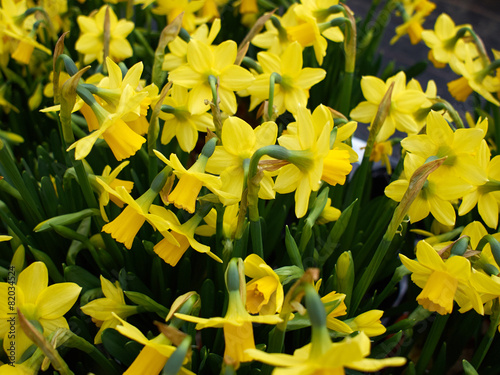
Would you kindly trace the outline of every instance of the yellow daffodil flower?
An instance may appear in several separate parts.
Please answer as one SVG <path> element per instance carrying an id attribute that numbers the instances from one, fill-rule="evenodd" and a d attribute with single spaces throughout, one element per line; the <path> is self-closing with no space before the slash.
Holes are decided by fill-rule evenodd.
<path id="1" fill-rule="evenodd" d="M 321 179 L 332 185 L 345 183 L 345 177 L 351 170 L 348 151 L 342 150 L 330 149 L 330 132 L 333 126 L 333 120 L 325 121 L 329 113 L 318 107 L 312 114 L 304 107 L 299 107 L 299 111 L 296 117 L 296 134 L 284 134 L 278 140 L 279 144 L 289 150 L 296 152 L 289 160 L 291 163 L 280 168 L 278 175 L 275 181 L 274 190 L 281 194 L 289 193 L 295 190 L 295 212 L 298 219 L 306 214 L 311 191 L 319 190 Z"/>
<path id="2" fill-rule="evenodd" d="M 392 155 L 393 149 L 392 141 L 388 140 L 389 141 L 378 142 L 374 142 L 373 148 L 369 160 L 375 162 L 381 162 L 382 166 L 386 165 L 387 172 L 389 175 L 392 174 L 392 168 L 389 157 Z"/>
<path id="3" fill-rule="evenodd" d="M 474 58 L 475 47 L 468 44 L 465 47 L 465 61 L 454 60 L 450 62 L 450 67 L 458 74 L 463 76 L 448 83 L 448 88 L 452 96 L 459 101 L 465 101 L 470 94 L 474 91 L 496 106 L 500 106 L 500 102 L 491 94 L 500 90 L 500 78 L 491 76 L 485 71 L 486 67 L 481 58 Z"/>
<path id="4" fill-rule="evenodd" d="M 330 311 L 326 317 L 326 324 L 327 328 L 333 331 L 349 334 L 353 332 L 353 331 L 344 321 L 337 319 L 337 317 L 346 315 L 347 311 L 347 308 L 344 301 L 347 295 L 344 294 L 333 291 L 321 298 L 321 300 L 326 307 L 328 304 L 333 302 L 340 301 L 340 303 L 331 311 Z"/>
<path id="5" fill-rule="evenodd" d="M 135 132 L 123 119 L 130 119 L 131 110 L 135 109 L 139 110 L 141 102 L 148 96 L 148 92 L 143 92 L 137 93 L 130 85 L 126 85 L 121 94 L 118 105 L 115 113 L 110 113 L 101 107 L 97 108 L 95 114 L 98 120 L 98 128 L 87 136 L 73 143 L 67 150 L 75 149 L 75 158 L 78 160 L 85 158 L 90 152 L 97 139 L 101 137 L 105 140 L 117 160 L 120 161 L 133 155 L 139 150 L 146 139 Z M 132 118 L 137 119 L 137 114 Z"/>
<path id="6" fill-rule="evenodd" d="M 154 226 L 160 231 L 165 238 L 154 246 L 154 252 L 168 264 L 175 266 L 186 251 L 191 247 L 198 252 L 206 254 L 218 262 L 222 263 L 221 259 L 211 251 L 210 247 L 199 242 L 194 237 L 196 229 L 202 220 L 204 216 L 196 214 L 189 220 L 182 224 L 173 212 L 160 206 L 152 205 L 150 209 L 151 214 L 149 218 Z"/>
<path id="7" fill-rule="evenodd" d="M 92 188 L 99 194 L 99 206 L 101 215 L 106 222 L 109 221 L 104 207 L 108 205 L 110 198 L 118 207 L 123 207 L 124 202 L 115 195 L 111 195 L 97 180 L 98 178 L 107 184 L 111 189 L 115 190 L 119 186 L 123 186 L 128 194 L 132 191 L 134 184 L 132 181 L 121 180 L 115 177 L 130 163 L 128 161 L 121 163 L 121 164 L 112 171 L 109 165 L 105 166 L 101 176 L 98 176 L 91 173 L 88 174 Z"/>
<path id="8" fill-rule="evenodd" d="M 408 210 L 408 214 L 411 223 L 417 222 L 424 219 L 431 213 L 437 221 L 445 225 L 454 225 L 456 217 L 454 208 L 451 202 L 456 200 L 472 189 L 472 186 L 457 176 L 450 178 L 443 184 L 443 180 L 435 175 L 437 171 L 430 174 L 426 182 Z M 411 177 L 417 168 L 424 164 L 426 159 L 413 154 L 406 154 L 404 162 L 404 176 L 388 185 L 385 190 L 385 194 L 390 198 L 398 202 L 400 202 L 409 186 L 409 182 Z"/>
<path id="9" fill-rule="evenodd" d="M 246 92 L 251 95 L 251 109 L 255 108 L 260 102 L 269 99 L 270 75 L 275 72 L 281 76 L 281 83 L 275 84 L 274 93 L 274 104 L 276 107 L 278 115 L 283 113 L 287 110 L 296 115 L 299 107 L 306 107 L 309 94 L 309 89 L 324 78 L 326 73 L 323 69 L 315 68 L 303 68 L 302 50 L 299 44 L 296 42 L 289 45 L 285 50 L 281 56 L 268 52 L 258 52 L 257 58 L 263 70 L 263 74 L 257 76 L 255 80 Z"/>
<path id="10" fill-rule="evenodd" d="M 499 211 L 498 206 L 500 202 L 500 156 L 496 156 L 490 160 L 490 152 L 487 143 L 483 140 L 477 154 L 478 165 L 485 173 L 487 177 L 487 181 L 481 185 L 474 186 L 474 190 L 464 195 L 462 202 L 459 208 L 459 216 L 466 215 L 477 203 L 479 213 L 486 224 L 491 228 L 496 229 L 498 225 L 498 221 Z"/>
<path id="11" fill-rule="evenodd" d="M 309 14 L 315 18 L 318 24 L 328 22 L 337 17 L 343 17 L 343 13 L 337 13 L 333 14 L 328 10 L 331 7 L 339 4 L 339 0 L 301 0 L 299 4 L 294 9 L 296 16 L 300 19 L 302 14 Z M 328 39 L 337 42 L 341 42 L 344 40 L 344 36 L 339 27 L 331 27 L 322 31 L 321 34 Z"/>
<path id="12" fill-rule="evenodd" d="M 61 1 L 41 0 L 39 3 L 47 13 L 48 17 L 49 17 L 54 28 L 54 32 L 58 33 L 62 29 L 66 31 L 70 29 L 70 20 L 66 15 L 68 11 L 68 5 L 67 1 Z"/>
<path id="13" fill-rule="evenodd" d="M 464 47 L 465 43 L 462 39 L 456 40 L 455 37 L 457 33 L 461 28 L 471 26 L 466 24 L 462 25 L 455 25 L 454 21 L 447 14 L 443 13 L 437 19 L 433 30 L 426 30 L 422 31 L 422 38 L 427 46 L 431 49 L 434 60 L 440 63 L 447 64 L 456 59 L 461 60 L 465 58 Z"/>
<path id="14" fill-rule="evenodd" d="M 191 90 L 188 103 L 188 109 L 191 114 L 197 114 L 206 112 L 209 108 L 205 100 L 213 101 L 212 89 L 209 81 L 209 77 L 213 77 L 217 80 L 218 86 L 217 90 L 220 101 L 220 106 L 221 110 L 229 114 L 235 114 L 237 107 L 236 99 L 234 91 L 246 89 L 254 79 L 251 73 L 243 68 L 234 64 L 237 54 L 237 46 L 235 42 L 229 40 L 224 42 L 217 46 L 212 50 L 207 44 L 195 39 L 191 39 L 187 48 L 187 64 L 180 66 L 169 73 L 169 80 L 173 83 Z"/>
<path id="15" fill-rule="evenodd" d="M 328 198 L 325 207 L 316 221 L 317 224 L 321 225 L 330 222 L 338 220 L 341 214 L 341 211 L 333 206 L 332 207 L 331 198 Z"/>
<path id="16" fill-rule="evenodd" d="M 384 312 L 385 311 L 379 310 L 370 310 L 355 317 L 355 318 L 345 321 L 353 331 L 360 331 L 365 333 L 368 337 L 372 337 L 380 335 L 386 332 L 386 329 L 381 322 L 381 318 Z"/>
<path id="17" fill-rule="evenodd" d="M 157 157 L 172 168 L 179 181 L 174 189 L 168 196 L 168 201 L 173 203 L 178 208 L 183 209 L 191 213 L 194 213 L 197 198 L 203 186 L 205 186 L 214 193 L 226 197 L 231 197 L 220 191 L 222 183 L 218 176 L 210 175 L 205 173 L 205 167 L 207 160 L 206 155 L 200 154 L 197 160 L 189 169 L 186 170 L 175 154 L 171 154 L 170 160 L 166 159 L 162 154 L 155 150 Z"/>
<path id="18" fill-rule="evenodd" d="M 323 59 L 326 54 L 327 44 L 328 46 L 327 40 L 322 36 L 316 19 L 305 8 L 298 5 L 292 8 L 297 16 L 297 24 L 290 26 L 285 26 L 290 42 L 298 42 L 303 48 L 312 46 L 314 50 L 315 56 L 319 66 L 323 64 Z"/>
<path id="19" fill-rule="evenodd" d="M 208 21 L 208 19 L 201 19 L 196 16 L 196 12 L 200 10 L 204 5 L 205 1 L 201 0 L 157 0 L 153 2 L 157 5 L 152 11 L 156 14 L 161 15 L 165 15 L 167 18 L 167 24 L 171 23 L 174 19 L 182 13 L 184 13 L 182 19 L 182 27 L 189 33 L 195 31 L 196 25 Z"/>
<path id="20" fill-rule="evenodd" d="M 40 365 L 40 364 L 32 366 L 31 366 L 25 363 L 28 361 L 26 361 L 18 365 L 17 362 L 14 366 L 10 363 L 6 364 L 0 366 L 0 374 L 5 375 L 35 375 L 38 373 L 38 369 Z"/>
<path id="21" fill-rule="evenodd" d="M 245 275 L 252 279 L 246 285 L 246 308 L 251 314 L 272 315 L 280 312 L 284 299 L 283 287 L 280 282 L 279 276 L 256 254 L 250 254 L 244 261 L 245 271 Z"/>
<path id="22" fill-rule="evenodd" d="M 206 170 L 207 172 L 220 175 L 222 180 L 222 190 L 232 196 L 240 198 L 242 193 L 245 175 L 245 164 L 247 164 L 255 151 L 262 147 L 275 144 L 278 130 L 277 125 L 273 122 L 266 122 L 254 129 L 246 122 L 236 117 L 229 117 L 223 124 L 221 139 L 223 144 L 216 147 L 214 152 L 207 162 Z M 274 199 L 274 193 L 272 189 L 273 183 L 271 176 L 265 174 L 260 184 L 259 197 L 263 199 Z M 234 201 L 226 204 L 234 204 Z"/>
<path id="23" fill-rule="evenodd" d="M 314 287 L 308 283 L 304 285 L 306 307 L 311 322 L 312 334 L 310 343 L 294 351 L 294 355 L 282 354 L 271 354 L 255 349 L 250 349 L 246 351 L 253 358 L 264 363 L 278 367 L 274 370 L 273 374 L 305 375 L 322 374 L 343 374 L 346 368 L 362 371 L 377 371 L 387 366 L 401 366 L 406 362 L 405 358 L 398 357 L 378 360 L 365 358 L 370 354 L 370 340 L 363 331 L 354 337 L 348 337 L 340 342 L 332 343 L 327 327 L 327 320 L 324 302 L 334 300 L 343 299 L 344 295 L 332 293 L 320 299 Z"/>
<path id="24" fill-rule="evenodd" d="M 288 36 L 285 29 L 281 26 L 280 28 L 276 27 L 272 20 L 265 21 L 265 31 L 255 35 L 251 42 L 252 44 L 269 52 L 278 56 L 280 56 L 290 43 Z M 280 22 L 280 16 L 274 15 L 277 21 Z"/>
<path id="25" fill-rule="evenodd" d="M 2 0 L 0 10 L 0 21 L 2 26 L 0 28 L 0 37 L 2 40 L 2 44 L 0 47 L 0 55 L 6 55 L 7 63 L 9 55 L 19 63 L 26 65 L 30 62 L 33 51 L 36 48 L 50 55 L 52 51 L 35 40 L 35 34 L 36 30 L 32 29 L 34 22 L 34 15 L 26 17 L 25 13 L 27 10 L 27 2 L 24 0 L 15 2 L 11 0 Z"/>
<path id="26" fill-rule="evenodd" d="M 127 249 L 131 248 L 134 239 L 140 229 L 145 222 L 148 215 L 148 209 L 156 195 L 152 198 L 151 194 L 141 196 L 137 201 L 133 199 L 123 186 L 118 186 L 115 193 L 110 187 L 107 191 L 111 194 L 115 194 L 127 204 L 127 206 L 116 219 L 103 226 L 102 230 L 105 232 L 110 234 L 115 240 L 124 244 Z M 102 186 L 106 186 L 103 182 L 99 182 Z"/>
<path id="27" fill-rule="evenodd" d="M 396 35 L 391 39 L 390 43 L 393 44 L 404 35 L 408 34 L 412 44 L 417 44 L 422 38 L 423 29 L 422 25 L 425 21 L 426 17 L 435 9 L 436 5 L 428 0 L 411 0 L 402 2 L 404 8 L 403 17 L 404 23 L 396 28 Z"/>
<path id="28" fill-rule="evenodd" d="M 189 98 L 189 94 L 187 89 L 177 85 L 173 85 L 172 89 L 169 91 L 170 95 L 165 98 L 163 104 L 171 106 L 174 110 L 168 113 L 161 111 L 159 117 L 165 121 L 162 132 L 161 139 L 161 144 L 168 144 L 175 136 L 182 150 L 186 152 L 191 152 L 195 147 L 198 140 L 198 132 L 207 132 L 207 130 L 215 131 L 212 115 L 208 113 L 192 114 L 188 110 L 187 105 Z"/>
<path id="29" fill-rule="evenodd" d="M 120 215 L 111 222 L 103 226 L 102 231 L 110 234 L 115 240 L 124 244 L 127 249 L 131 249 L 134 238 L 146 220 L 154 226 L 151 215 L 147 214 L 153 201 L 162 188 L 166 180 L 166 174 L 168 173 L 164 170 L 157 175 L 150 188 L 136 200 L 131 197 L 124 186 L 119 186 L 114 190 L 102 180 L 98 178 L 98 181 L 105 190 L 110 194 L 116 197 L 128 205 L 120 214 Z"/>
<path id="30" fill-rule="evenodd" d="M 361 87 L 366 101 L 359 103 L 350 113 L 351 118 L 357 121 L 367 123 L 371 123 L 375 117 L 379 106 L 390 85 L 394 82 L 394 87 L 392 92 L 390 108 L 386 119 L 377 136 L 377 141 L 385 141 L 397 130 L 411 134 L 416 134 L 420 129 L 413 115 L 426 101 L 425 95 L 417 90 L 409 89 L 406 84 L 406 77 L 404 72 L 400 72 L 385 82 L 376 77 L 370 76 L 363 76 L 361 80 Z"/>
<path id="31" fill-rule="evenodd" d="M 438 254 L 435 249 L 424 240 L 418 242 L 416 252 L 417 260 L 412 260 L 401 254 L 400 258 L 403 264 L 407 268 L 412 272 L 411 279 L 418 286 L 424 290 L 417 296 L 418 303 L 428 310 L 437 312 L 443 316 L 452 312 L 454 299 L 461 307 L 471 304 L 475 311 L 482 315 L 484 312 L 483 305 L 478 294 L 470 284 L 470 280 L 472 272 L 470 262 L 465 258 L 461 256 L 453 256 L 444 261 Z"/>
<path id="32" fill-rule="evenodd" d="M 181 37 L 177 36 L 173 41 L 168 44 L 169 53 L 165 55 L 162 67 L 162 69 L 169 72 L 187 63 L 187 50 L 188 42 L 184 41 Z M 210 46 L 217 36 L 221 28 L 221 23 L 220 18 L 215 18 L 210 29 L 206 23 L 204 23 L 197 28 L 194 32 L 190 33 L 191 39 L 196 39 Z"/>
<path id="33" fill-rule="evenodd" d="M 353 318 L 345 320 L 339 320 L 337 317 L 346 315 L 346 306 L 344 302 L 346 295 L 341 293 L 332 292 L 321 298 L 321 301 L 327 306 L 329 302 L 340 300 L 341 302 L 335 309 L 328 313 L 326 320 L 327 328 L 341 334 L 347 335 L 357 331 L 362 332 L 369 337 L 374 337 L 382 334 L 387 330 L 381 323 L 381 318 L 384 312 L 381 310 L 371 310 L 361 314 Z"/>
<path id="34" fill-rule="evenodd" d="M 110 30 L 109 51 L 109 57 L 114 61 L 121 61 L 131 56 L 133 52 L 130 44 L 126 38 L 132 31 L 134 27 L 134 23 L 123 19 L 119 20 L 111 7 L 104 5 L 92 16 L 78 16 L 77 21 L 80 28 L 81 34 L 75 45 L 75 49 L 80 53 L 84 55 L 84 64 L 89 64 L 97 59 L 99 63 L 103 63 L 104 59 L 103 53 L 104 39 L 104 24 L 106 11 L 109 11 Z"/>
<path id="35" fill-rule="evenodd" d="M 153 84 L 143 87 L 141 83 L 141 77 L 144 67 L 142 61 L 130 67 L 124 77 L 119 66 L 107 56 L 106 61 L 108 76 L 101 79 L 97 86 L 98 88 L 97 94 L 100 99 L 104 99 L 105 103 L 101 100 L 100 102 L 107 111 L 111 113 L 117 112 L 121 104 L 121 97 L 128 86 L 134 89 L 136 93 L 142 95 L 146 94 L 138 104 L 130 102 L 128 108 L 122 113 L 121 118 L 133 131 L 140 135 L 148 133 L 149 123 L 146 117 L 150 105 L 154 99 L 155 101 L 158 94 L 158 88 Z M 89 131 L 94 129 L 89 126 Z"/>
<path id="36" fill-rule="evenodd" d="M 469 243 L 472 250 L 476 250 L 480 241 L 484 236 L 488 235 L 488 231 L 486 229 L 483 224 L 477 221 L 474 221 L 465 226 L 460 236 L 460 237 L 467 236 L 469 237 Z M 474 262 L 474 266 L 476 269 L 480 269 L 480 266 L 484 264 L 490 264 L 496 267 L 498 266 L 496 262 L 492 253 L 491 247 L 488 242 L 482 249 L 480 254 L 479 259 Z M 500 233 L 494 233 L 492 236 L 498 240 L 500 240 Z"/>
<path id="37" fill-rule="evenodd" d="M 254 359 L 267 364 L 279 367 L 273 371 L 273 375 L 294 375 L 335 374 L 341 374 L 345 373 L 345 369 L 350 369 L 365 372 L 375 372 L 390 366 L 403 366 L 406 362 L 406 358 L 398 357 L 379 359 L 366 358 L 370 353 L 370 340 L 364 332 L 361 332 L 354 337 L 346 337 L 343 341 L 334 343 L 325 344 L 322 352 L 318 353 L 312 350 L 312 345 L 309 344 L 296 350 L 293 355 L 283 354 L 271 354 L 257 350 L 249 350 L 247 351 Z"/>
<path id="38" fill-rule="evenodd" d="M 126 305 L 123 292 L 118 281 L 116 280 L 114 284 L 106 279 L 101 274 L 100 278 L 102 291 L 105 297 L 95 299 L 80 308 L 84 313 L 92 317 L 92 319 L 100 328 L 94 339 L 94 344 L 98 344 L 102 342 L 101 337 L 103 331 L 108 328 L 115 328 L 120 322 L 115 316 L 125 319 L 129 316 L 137 313 L 138 306 Z"/>
<path id="39" fill-rule="evenodd" d="M 239 212 L 239 203 L 235 203 L 237 204 L 229 205 L 224 207 L 223 222 L 223 228 L 222 232 L 225 239 L 233 239 L 237 228 L 237 220 Z M 205 216 L 204 220 L 206 224 L 198 226 L 195 233 L 199 235 L 209 237 L 213 236 L 216 232 L 217 212 L 214 208 Z"/>
<path id="40" fill-rule="evenodd" d="M 76 284 L 71 282 L 57 283 L 48 287 L 48 270 L 43 262 L 35 262 L 18 274 L 17 283 L 13 286 L 7 283 L 0 283 L 0 298 L 7 302 L 8 291 L 10 287 L 15 287 L 15 306 L 10 306 L 5 303 L 0 305 L 0 336 L 4 338 L 3 342 L 4 350 L 8 351 L 11 340 L 8 335 L 10 325 L 8 319 L 12 319 L 12 313 L 19 309 L 29 321 L 36 324 L 42 329 L 43 335 L 47 336 L 58 328 L 70 329 L 64 316 L 71 308 L 78 298 L 82 288 Z M 19 361 L 23 354 L 33 343 L 19 325 L 19 319 L 15 318 L 15 363 Z"/>
<path id="41" fill-rule="evenodd" d="M 218 317 L 214 317 L 207 319 L 176 313 L 175 316 L 186 321 L 197 323 L 195 328 L 198 330 L 205 328 L 223 328 L 225 341 L 225 350 L 224 357 L 235 364 L 235 368 L 239 367 L 240 362 L 248 362 L 253 359 L 247 352 L 248 349 L 255 349 L 252 322 L 267 324 L 279 324 L 282 320 L 278 315 L 259 315 L 253 316 L 248 313 L 245 308 L 245 303 L 240 293 L 240 278 L 237 264 L 234 258 L 229 264 L 226 273 L 226 283 L 229 294 L 229 300 L 227 310 L 224 318 Z"/>
<path id="42" fill-rule="evenodd" d="M 337 127 L 337 132 L 335 140 L 332 149 L 344 150 L 348 151 L 349 155 L 349 159 L 350 163 L 354 163 L 358 161 L 359 157 L 357 153 L 353 149 L 350 145 L 344 142 L 351 138 L 357 128 L 357 122 L 353 121 L 346 122 L 347 123 Z"/>
<path id="43" fill-rule="evenodd" d="M 437 158 L 448 157 L 443 164 L 433 175 L 440 178 L 444 181 L 454 180 L 458 177 L 473 185 L 481 185 L 487 181 L 486 173 L 480 168 L 474 155 L 478 150 L 486 131 L 479 127 L 472 129 L 468 128 L 458 129 L 454 132 L 443 116 L 436 112 L 432 111 L 427 116 L 426 134 L 411 135 L 401 141 L 402 147 L 412 154 L 417 155 L 426 160 L 430 157 L 435 157 Z"/>
<path id="44" fill-rule="evenodd" d="M 124 375 L 156 375 L 160 374 L 167 361 L 174 352 L 176 348 L 166 336 L 161 333 L 152 339 L 146 338 L 138 328 L 128 323 L 117 315 L 113 314 L 119 324 L 114 328 L 121 334 L 145 346 L 144 347 L 134 361 L 124 373 Z M 185 375 L 193 375 L 195 374 L 182 366 L 178 374 Z M 186 357 L 185 364 L 189 360 Z"/>

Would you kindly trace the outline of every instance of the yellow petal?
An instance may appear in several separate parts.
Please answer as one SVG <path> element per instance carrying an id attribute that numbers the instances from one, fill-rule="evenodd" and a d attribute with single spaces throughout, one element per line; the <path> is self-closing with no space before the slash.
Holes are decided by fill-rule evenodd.
<path id="1" fill-rule="evenodd" d="M 34 262 L 20 273 L 18 279 L 17 284 L 17 288 L 21 289 L 24 295 L 24 303 L 35 304 L 38 299 L 39 295 L 47 288 L 48 284 L 48 273 L 46 265 L 42 262 Z"/>
<path id="2" fill-rule="evenodd" d="M 251 157 L 256 140 L 254 132 L 251 126 L 243 120 L 237 117 L 229 117 L 223 124 L 222 137 L 222 141 L 225 149 L 232 155 L 244 155 L 244 157 Z"/>
<path id="3" fill-rule="evenodd" d="M 380 79 L 376 77 L 372 76 L 363 76 L 361 80 L 361 87 L 365 98 L 368 102 L 373 103 L 378 105 L 382 100 L 387 90 L 387 85 Z"/>
<path id="4" fill-rule="evenodd" d="M 82 288 L 76 284 L 67 282 L 69 283 L 60 283 L 52 285 L 42 291 L 38 297 L 37 302 L 37 312 L 41 318 L 50 319 L 55 319 L 63 316 L 67 312 L 69 311 L 76 301 Z"/>

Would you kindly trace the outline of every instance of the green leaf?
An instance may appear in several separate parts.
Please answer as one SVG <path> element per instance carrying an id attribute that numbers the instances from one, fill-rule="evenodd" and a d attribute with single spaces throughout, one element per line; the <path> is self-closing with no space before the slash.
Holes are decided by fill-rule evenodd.
<path id="1" fill-rule="evenodd" d="M 116 329 L 109 328 L 104 330 L 101 337 L 104 347 L 108 353 L 116 359 L 123 363 L 127 367 L 129 367 L 138 355 L 142 347 L 139 343 L 132 341 L 119 333 Z"/>
<path id="2" fill-rule="evenodd" d="M 323 265 L 333 253 L 335 249 L 339 243 L 342 236 L 347 227 L 348 227 L 353 209 L 357 204 L 358 200 L 356 200 L 343 211 L 339 218 L 334 225 L 327 238 L 326 242 L 322 248 L 319 253 L 319 259 L 320 265 Z"/>
<path id="3" fill-rule="evenodd" d="M 174 375 L 178 374 L 182 366 L 183 362 L 187 355 L 190 350 L 191 340 L 191 336 L 186 336 L 182 342 L 170 357 L 165 365 L 163 370 L 161 374 L 164 375 Z"/>
<path id="4" fill-rule="evenodd" d="M 149 297 L 141 293 L 132 291 L 124 291 L 124 294 L 134 303 L 142 307 L 147 311 L 156 313 L 164 320 L 168 314 L 169 309 L 158 303 Z"/>
<path id="5" fill-rule="evenodd" d="M 91 216 L 100 216 L 100 211 L 97 209 L 88 208 L 77 212 L 53 217 L 38 224 L 34 229 L 35 232 L 41 232 L 50 229 L 52 229 L 52 225 L 68 225 L 82 221 L 85 218 Z"/>
<path id="6" fill-rule="evenodd" d="M 395 334 L 374 346 L 372 348 L 370 356 L 372 358 L 385 358 L 399 343 L 403 335 L 403 331 L 399 331 L 399 332 Z"/>
<path id="7" fill-rule="evenodd" d="M 299 268 L 303 270 L 304 270 L 300 253 L 297 245 L 292 235 L 291 234 L 288 226 L 286 226 L 285 243 L 286 249 L 292 263 Z"/>
<path id="8" fill-rule="evenodd" d="M 33 257 L 38 261 L 42 261 L 46 265 L 49 275 L 55 283 L 59 283 L 65 281 L 62 275 L 57 268 L 50 256 L 44 252 L 36 249 L 30 246 L 28 247 Z"/>
<path id="9" fill-rule="evenodd" d="M 479 375 L 475 368 L 465 359 L 463 359 L 462 362 L 464 370 L 464 373 L 467 375 Z"/>
<path id="10" fill-rule="evenodd" d="M 82 293 L 86 292 L 86 291 L 91 289 L 100 288 L 101 284 L 99 279 L 88 271 L 81 267 L 76 265 L 72 265 L 64 267 L 64 279 L 69 282 L 73 282 L 79 285 L 82 289 Z"/>

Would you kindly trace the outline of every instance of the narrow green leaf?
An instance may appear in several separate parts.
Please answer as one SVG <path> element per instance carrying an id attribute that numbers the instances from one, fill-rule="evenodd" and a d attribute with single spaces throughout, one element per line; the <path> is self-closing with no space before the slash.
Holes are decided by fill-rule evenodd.
<path id="1" fill-rule="evenodd" d="M 97 209 L 88 208 L 74 213 L 57 216 L 51 218 L 39 223 L 34 229 L 35 232 L 41 232 L 52 228 L 53 225 L 69 225 L 81 221 L 87 217 L 92 216 L 100 216 L 100 211 Z"/>
<path id="2" fill-rule="evenodd" d="M 339 242 L 344 232 L 349 225 L 352 212 L 354 208 L 358 203 L 358 200 L 355 200 L 344 210 L 339 218 L 334 225 L 328 236 L 326 241 L 319 253 L 319 261 L 320 265 L 323 265 L 333 253 Z"/>
<path id="3" fill-rule="evenodd" d="M 164 320 L 168 314 L 169 309 L 160 304 L 156 302 L 151 298 L 141 293 L 132 291 L 124 291 L 124 294 L 134 303 L 142 307 L 145 311 L 154 312 L 156 313 Z"/>

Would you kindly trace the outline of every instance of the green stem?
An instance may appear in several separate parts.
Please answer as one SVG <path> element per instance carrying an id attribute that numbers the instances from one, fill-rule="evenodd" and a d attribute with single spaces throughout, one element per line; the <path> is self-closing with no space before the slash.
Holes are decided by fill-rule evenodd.
<path id="1" fill-rule="evenodd" d="M 275 158 L 285 160 L 289 155 L 289 151 L 282 146 L 272 145 L 260 148 L 253 154 L 248 167 L 248 174 L 244 184 L 244 188 L 247 192 L 248 215 L 250 220 L 250 226 L 253 248 L 254 252 L 263 258 L 263 246 L 261 229 L 260 218 L 258 207 L 258 194 L 260 186 L 260 176 L 258 176 L 258 165 L 259 161 L 265 154 Z"/>
<path id="2" fill-rule="evenodd" d="M 250 220 L 250 231 L 252 240 L 253 252 L 257 255 L 262 258 L 264 258 L 263 244 L 262 235 L 262 231 L 261 226 L 260 219 L 259 217 L 256 221 Z"/>
<path id="3" fill-rule="evenodd" d="M 458 113 L 450 103 L 445 100 L 441 99 L 436 99 L 438 103 L 434 103 L 431 108 L 433 110 L 439 110 L 443 109 L 446 110 L 451 117 L 457 129 L 458 128 L 464 128 L 464 126 L 463 122 Z"/>
<path id="4" fill-rule="evenodd" d="M 471 363 L 475 369 L 479 369 L 479 368 L 489 349 L 492 343 L 500 321 L 500 311 L 499 306 L 498 299 L 495 299 L 493 308 L 492 309 L 492 314 L 490 317 L 490 325 L 478 348 L 476 350 L 472 359 Z"/>
<path id="5" fill-rule="evenodd" d="M 155 54 L 154 50 L 151 48 L 150 44 L 145 38 L 142 32 L 141 33 L 138 29 L 134 29 L 133 32 L 134 37 L 139 41 L 141 46 L 144 47 L 149 57 L 153 57 Z"/>
<path id="6" fill-rule="evenodd" d="M 353 82 L 354 74 L 353 72 L 346 72 L 342 84 L 341 92 L 340 97 L 339 110 L 342 114 L 347 115 L 350 110 L 350 106 L 352 91 Z"/>
<path id="7" fill-rule="evenodd" d="M 270 75 L 270 77 L 269 96 L 268 105 L 268 119 L 266 120 L 270 121 L 273 120 L 274 116 L 274 108 L 273 110 L 274 104 L 274 93 L 275 83 L 281 83 L 281 77 L 278 73 L 274 72 Z"/>
<path id="8" fill-rule="evenodd" d="M 224 235 L 223 230 L 223 223 L 224 207 L 223 205 L 219 203 L 220 204 L 215 204 L 215 208 L 217 213 L 216 224 L 216 246 L 217 254 L 222 254 L 223 243 L 222 245 L 222 243 Z"/>
<path id="9" fill-rule="evenodd" d="M 432 325 L 430 332 L 424 345 L 415 369 L 417 375 L 424 374 L 428 364 L 432 357 L 436 349 L 438 343 L 444 330 L 447 321 L 449 317 L 449 313 L 448 315 L 437 315 L 435 320 Z"/>
<path id="10" fill-rule="evenodd" d="M 253 59 L 249 57 L 245 56 L 242 61 L 243 64 L 247 67 L 251 69 L 254 69 L 257 73 L 262 74 L 263 74 L 263 70 L 259 63 Z"/>
<path id="11" fill-rule="evenodd" d="M 208 77 L 209 84 L 211 88 L 213 99 L 212 104 L 211 102 L 211 107 L 214 123 L 216 134 L 219 139 L 221 139 L 222 127 L 222 122 L 221 113 L 219 105 L 219 98 L 217 89 L 218 87 L 218 78 L 212 75 Z"/>
<path id="12" fill-rule="evenodd" d="M 473 39 L 484 65 L 488 66 L 490 62 L 483 42 L 481 39 L 474 31 L 471 27 L 465 26 L 458 30 L 456 34 L 452 39 L 456 44 L 456 41 L 464 36 L 466 32 L 469 32 Z"/>

